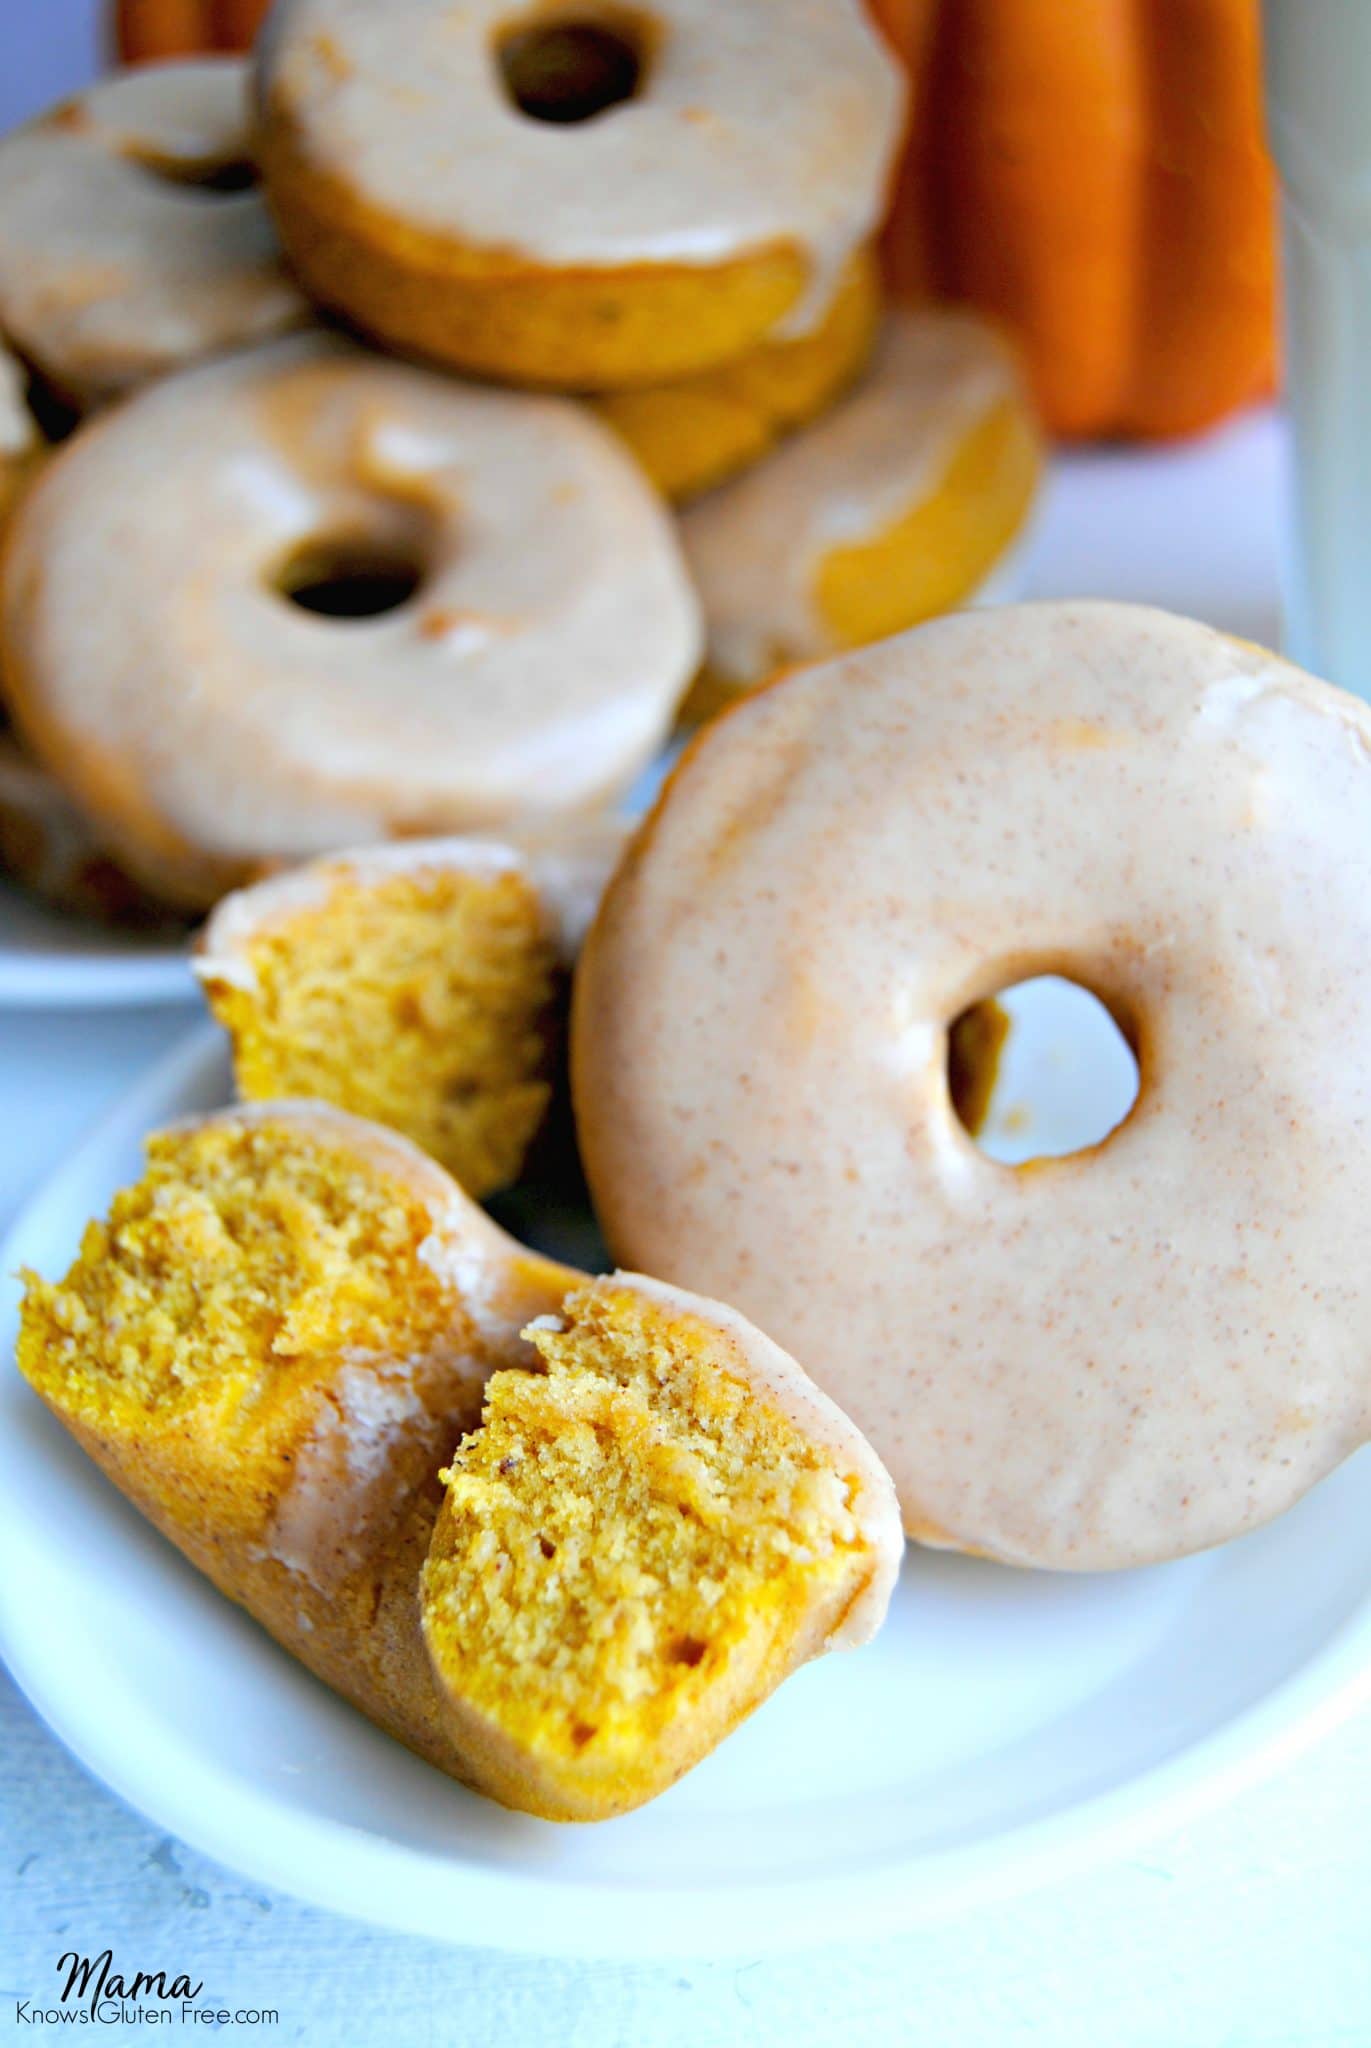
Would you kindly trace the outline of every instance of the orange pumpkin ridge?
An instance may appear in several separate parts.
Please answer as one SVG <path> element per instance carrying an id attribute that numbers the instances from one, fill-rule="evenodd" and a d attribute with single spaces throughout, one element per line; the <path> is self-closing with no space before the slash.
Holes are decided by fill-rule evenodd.
<path id="1" fill-rule="evenodd" d="M 116 0 L 114 28 L 117 54 L 126 63 L 190 56 L 212 52 L 243 52 L 250 48 L 271 0 Z"/>
<path id="2" fill-rule="evenodd" d="M 205 48 L 208 29 L 207 8 L 203 0 L 119 0 L 115 12 L 115 42 L 118 55 L 124 62 L 137 62 L 197 54 Z"/>
<path id="3" fill-rule="evenodd" d="M 1263 142 L 1257 0 L 1074 0 L 1070 7 L 1029 0 L 871 0 L 875 14 L 910 71 L 914 115 L 887 236 L 889 281 L 900 296 L 946 295 L 968 301 L 1004 322 L 1019 337 L 1047 423 L 1064 436 L 1167 435 L 1197 430 L 1272 387 L 1274 358 L 1274 197 L 1272 172 Z"/>
<path id="4" fill-rule="evenodd" d="M 224 51 L 249 51 L 272 0 L 216 0 L 212 10 L 214 48 Z"/>
<path id="5" fill-rule="evenodd" d="M 1148 100 L 1148 152 L 1143 238 L 1155 257 L 1141 268 L 1143 290 L 1127 384 L 1120 398 L 1117 424 L 1123 431 L 1144 437 L 1186 433 L 1269 391 L 1274 381 L 1274 179 L 1263 143 L 1258 19 L 1250 0 L 1169 0 L 1140 10 Z"/>

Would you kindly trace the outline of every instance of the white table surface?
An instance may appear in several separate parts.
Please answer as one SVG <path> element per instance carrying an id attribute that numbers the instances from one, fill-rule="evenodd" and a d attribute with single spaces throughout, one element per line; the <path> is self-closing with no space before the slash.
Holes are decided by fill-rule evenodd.
<path id="1" fill-rule="evenodd" d="M 1371 1718 L 1347 1727 L 1274 1781 L 1147 1852 L 1060 1887 L 896 1942 L 846 1947 L 776 1962 L 628 1967 L 523 1961 L 447 1946 L 374 1932 L 245 1883 L 152 1829 L 82 1774 L 0 1674 L 0 2032 L 19 2039 L 13 2001 L 51 1995 L 61 1952 L 109 1947 L 128 1969 L 165 1967 L 205 1980 L 204 2004 L 276 2008 L 280 2023 L 250 2036 L 315 2044 L 591 2048 L 894 2042 L 949 2048 L 1330 2048 L 1371 2043 Z M 1276 439 L 1270 423 L 1258 419 L 1202 446 L 1132 464 L 1108 453 L 1075 459 L 1054 486 L 1043 523 L 1035 589 L 1152 598 L 1262 640 L 1275 636 Z M 108 1014 L 0 1014 L 0 1224 L 73 1139 L 189 1022 L 191 1011 Z M 91 0 L 0 0 L 0 119 L 74 81 L 92 61 Z"/>

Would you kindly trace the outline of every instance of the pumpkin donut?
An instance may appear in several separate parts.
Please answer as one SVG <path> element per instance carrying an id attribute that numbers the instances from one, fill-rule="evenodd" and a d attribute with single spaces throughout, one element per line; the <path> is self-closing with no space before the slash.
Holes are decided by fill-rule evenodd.
<path id="1" fill-rule="evenodd" d="M 593 407 L 626 441 L 656 487 L 675 502 L 692 498 L 750 467 L 785 436 L 827 410 L 865 368 L 875 342 L 882 302 L 874 253 L 864 247 L 847 262 L 832 301 L 812 333 L 764 342 L 728 363 L 660 385 L 599 394 Z"/>
<path id="2" fill-rule="evenodd" d="M 194 965 L 211 1007 L 233 1041 L 236 1088 L 248 1101 L 308 1096 L 399 1129 L 444 1166 L 478 1200 L 516 1180 L 550 1107 L 559 1068 L 568 974 L 627 831 L 621 820 L 605 818 L 537 847 L 468 839 L 413 841 L 320 858 L 223 898 L 199 938 Z"/>
<path id="3" fill-rule="evenodd" d="M 139 68 L 99 82 L 0 141 L 0 330 L 65 398 L 86 406 L 208 354 L 268 338 L 309 321 L 310 310 L 282 267 L 276 240 L 248 159 L 247 66 L 241 59 L 213 58 Z"/>
<path id="4" fill-rule="evenodd" d="M 572 1048 L 578 1130 L 596 1208 L 615 1255 L 730 1300 L 783 1341 L 862 1427 L 894 1474 L 910 1534 L 1019 1564 L 1074 1569 L 1143 1565 L 1217 1544 L 1276 1516 L 1371 1434 L 1371 1291 L 1362 1241 L 1371 1194 L 1371 836 L 1371 712 L 1260 649 L 1143 607 L 1063 603 L 969 611 L 780 680 L 701 733 L 612 881 L 578 973 Z M 1090 1151 L 1014 1169 L 982 1155 L 956 1119 L 948 1092 L 948 1031 L 960 1014 L 1007 985 L 1047 971 L 1070 976 L 1100 996 L 1137 1052 L 1141 1092 L 1124 1124 Z"/>
<path id="5" fill-rule="evenodd" d="M 894 1488 L 861 1435 L 775 1345 L 728 1309 L 627 1274 L 596 1282 L 522 1249 L 468 1201 L 438 1166 L 394 1134 L 319 1104 L 275 1103 L 195 1120 L 153 1137 L 144 1179 L 116 1195 L 108 1221 L 92 1223 L 64 1281 L 27 1280 L 18 1362 L 38 1394 L 107 1475 L 184 1555 L 327 1684 L 438 1768 L 517 1808 L 559 1820 L 605 1819 L 665 1791 L 809 1657 L 866 1641 L 883 1621 L 902 1553 Z"/>
<path id="6" fill-rule="evenodd" d="M 1029 516 L 1042 467 L 1043 447 L 1015 357 L 996 332 L 974 315 L 954 310 L 899 311 L 887 316 L 872 365 L 856 391 L 827 416 L 746 475 L 691 507 L 681 523 L 685 549 L 706 616 L 707 664 L 686 708 L 691 717 L 706 716 L 782 667 L 878 639 L 969 601 L 996 572 Z"/>
<path id="7" fill-rule="evenodd" d="M 130 868 L 164 899 L 198 908 L 271 865 L 370 840 L 497 827 L 591 810 L 621 789 L 656 751 L 699 654 L 697 609 L 665 510 L 610 432 L 569 402 L 464 386 L 314 333 L 197 367 L 145 390 L 83 429 L 50 463 L 13 518 L 0 579 L 0 650 L 16 725 Z"/>
<path id="8" fill-rule="evenodd" d="M 781 9 L 767 0 L 671 0 L 512 12 L 506 0 L 477 0 L 457 10 L 433 0 L 281 0 L 258 41 L 263 162 L 271 203 L 294 264 L 314 297 L 393 346 L 500 379 L 568 389 L 616 389 L 690 376 L 779 334 L 813 327 L 850 252 L 870 238 L 881 214 L 903 108 L 901 74 L 857 0 L 811 0 Z"/>

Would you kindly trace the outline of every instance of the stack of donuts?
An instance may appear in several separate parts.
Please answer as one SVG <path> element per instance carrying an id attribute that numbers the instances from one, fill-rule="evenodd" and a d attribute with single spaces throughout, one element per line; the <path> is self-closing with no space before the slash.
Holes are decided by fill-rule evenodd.
<path id="1" fill-rule="evenodd" d="M 856 0 L 807 0 L 802 10 L 675 0 L 654 9 L 545 10 L 282 0 L 248 60 L 223 55 L 129 67 L 0 142 L 0 455 L 7 512 L 0 598 L 7 787 L 24 788 L 24 827 L 6 832 L 12 866 L 89 908 L 91 873 L 124 878 L 100 899 L 118 912 L 199 914 L 237 883 L 339 847 L 440 832 L 537 832 L 616 806 L 682 720 L 696 723 L 789 664 L 871 640 L 996 587 L 1027 518 L 1040 466 L 1039 438 L 1010 349 L 973 315 L 946 310 L 884 312 L 874 249 L 903 120 L 902 76 Z"/>
<path id="2" fill-rule="evenodd" d="M 248 75 L 229 59 L 130 71 L 0 145 L 0 323 L 16 355 L 0 391 L 7 492 L 0 631 L 15 767 L 129 891 L 207 918 L 194 964 L 232 1047 L 238 1105 L 161 1134 L 61 1281 L 28 1276 L 19 1365 L 85 1450 L 211 1581 L 380 1726 L 457 1779 L 549 1819 L 603 1819 L 664 1791 L 808 1657 L 866 1640 L 884 1620 L 905 1537 L 1023 1568 L 1109 1570 L 1183 1557 L 1270 1520 L 1371 1436 L 1360 1220 L 1371 1200 L 1371 712 L 1254 646 L 1137 606 L 983 604 L 1030 506 L 1040 453 L 1011 354 L 965 313 L 881 313 L 870 250 L 901 118 L 896 73 L 854 0 L 683 0 L 514 19 L 492 0 L 279 0 Z M 1098 1146 L 1020 1171 L 978 1150 L 966 1105 L 987 1097 L 998 1032 L 965 1028 L 1011 983 L 1050 972 L 1097 994 L 1137 1057 L 1137 1103 Z M 509 1238 L 476 1203 L 561 1174 L 577 1150 L 616 1274 L 574 1272 Z M 623 793 L 684 717 L 702 725 L 636 830 Z"/>

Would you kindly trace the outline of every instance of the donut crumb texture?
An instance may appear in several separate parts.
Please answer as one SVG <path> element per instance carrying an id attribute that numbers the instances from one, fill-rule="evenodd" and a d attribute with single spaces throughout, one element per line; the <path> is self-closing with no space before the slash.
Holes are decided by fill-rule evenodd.
<path id="1" fill-rule="evenodd" d="M 310 1096 L 397 1129 L 444 1165 L 476 1199 L 514 1181 L 550 1104 L 561 977 L 554 944 L 532 882 L 516 871 L 487 875 L 437 867 L 375 878 L 342 875 L 324 900 L 264 925 L 246 948 L 252 987 L 205 975 L 210 1007 L 232 1036 L 238 1088 L 249 1101 Z"/>
<path id="2" fill-rule="evenodd" d="M 542 1372 L 498 1371 L 487 1384 L 483 1426 L 459 1444 L 422 1583 L 424 1628 L 435 1670 L 452 1706 L 482 1732 L 488 1767 L 482 1778 L 498 1797 L 559 1818 L 590 1818 L 635 1805 L 675 1780 L 800 1662 L 821 1649 L 872 1572 L 872 1553 L 852 1507 L 859 1483 L 826 1444 L 807 1434 L 743 1377 L 726 1332 L 610 1279 L 574 1291 L 559 1318 L 526 1331 L 542 1358 Z"/>
<path id="3" fill-rule="evenodd" d="M 455 1328 L 454 1299 L 423 1257 L 433 1227 L 429 1209 L 397 1179 L 347 1151 L 345 1137 L 306 1136 L 297 1122 L 222 1120 L 152 1136 L 145 1175 L 115 1196 L 107 1219 L 88 1224 L 74 1265 L 60 1283 L 27 1274 L 17 1354 L 21 1372 L 63 1419 L 107 1442 L 120 1440 L 153 1465 L 161 1455 L 182 1471 L 223 1472 L 225 1515 L 234 1518 L 261 1505 L 262 1493 L 285 1475 L 278 1468 L 322 1379 L 347 1355 L 414 1358 L 446 1345 L 475 1347 L 475 1333 Z"/>

